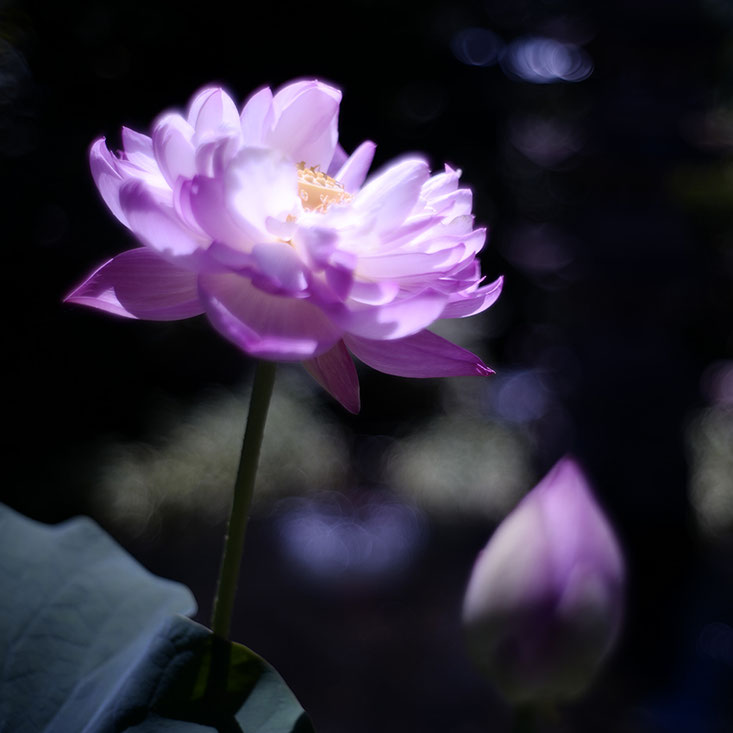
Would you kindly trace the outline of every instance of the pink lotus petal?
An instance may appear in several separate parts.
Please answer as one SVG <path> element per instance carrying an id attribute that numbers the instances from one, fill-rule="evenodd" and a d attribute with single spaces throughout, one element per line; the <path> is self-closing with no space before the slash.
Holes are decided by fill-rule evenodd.
<path id="1" fill-rule="evenodd" d="M 224 130 L 240 130 L 240 116 L 235 104 L 229 95 L 222 88 L 215 87 L 202 90 L 194 99 L 189 109 L 188 118 L 188 123 L 195 131 L 197 136 L 208 133 Z"/>
<path id="2" fill-rule="evenodd" d="M 490 284 L 477 289 L 473 294 L 461 298 L 448 304 L 442 314 L 441 318 L 460 318 L 475 315 L 485 310 L 495 303 L 501 293 L 503 285 L 503 277 L 499 277 L 497 280 Z"/>
<path id="3" fill-rule="evenodd" d="M 255 246 L 252 251 L 252 257 L 256 274 L 252 276 L 252 281 L 255 286 L 273 294 L 296 296 L 304 291 L 308 285 L 305 266 L 291 246 L 284 243 L 268 243 Z"/>
<path id="4" fill-rule="evenodd" d="M 267 217 L 265 221 L 265 225 L 268 232 L 279 241 L 289 241 L 294 237 L 298 227 L 297 223 L 293 218 L 283 220 L 272 217 Z"/>
<path id="5" fill-rule="evenodd" d="M 417 240 L 421 243 L 429 239 L 436 239 L 456 237 L 461 237 L 472 232 L 474 219 L 473 215 L 461 215 L 450 218 L 443 218 L 441 223 L 435 227 L 435 229 L 419 236 Z"/>
<path id="6" fill-rule="evenodd" d="M 351 262 L 342 263 L 338 257 L 334 257 L 333 262 L 328 265 L 325 270 L 325 274 L 326 282 L 330 290 L 338 301 L 343 302 L 350 293 L 354 282 L 353 266 Z"/>
<path id="7" fill-rule="evenodd" d="M 179 176 L 192 177 L 196 172 L 194 150 L 192 141 L 194 130 L 181 116 L 175 113 L 168 113 L 158 120 L 153 131 L 152 140 L 156 160 L 165 179 L 172 188 Z"/>
<path id="8" fill-rule="evenodd" d="M 182 223 L 174 210 L 163 205 L 152 194 L 143 183 L 133 180 L 123 185 L 120 190 L 120 204 L 132 230 L 140 241 L 166 259 L 181 266 L 193 267 L 197 262 L 201 263 L 201 254 L 208 244 Z"/>
<path id="9" fill-rule="evenodd" d="M 371 178 L 355 197 L 352 206 L 358 212 L 374 217 L 376 230 L 380 232 L 399 226 L 409 215 L 417 201 L 421 187 L 429 175 L 427 163 L 419 159 L 407 159 L 392 165 L 375 177 Z"/>
<path id="10" fill-rule="evenodd" d="M 360 411 L 360 394 L 358 376 L 351 357 L 346 348 L 343 341 L 339 341 L 336 345 L 322 355 L 303 362 L 303 366 L 317 382 L 351 413 L 356 414 Z"/>
<path id="11" fill-rule="evenodd" d="M 233 274 L 202 274 L 199 280 L 199 293 L 209 318 L 216 329 L 245 352 L 259 358 L 281 361 L 301 361 L 318 356 L 329 350 L 341 337 L 342 333 L 324 314 L 322 310 L 305 300 L 276 296 L 258 290 L 246 278 Z"/>
<path id="12" fill-rule="evenodd" d="M 221 264 L 224 269 L 240 272 L 245 271 L 249 272 L 254 266 L 254 262 L 251 253 L 232 248 L 227 244 L 219 240 L 214 240 L 207 250 L 207 254 L 213 262 Z"/>
<path id="13" fill-rule="evenodd" d="M 138 248 L 121 253 L 104 264 L 66 297 L 65 301 L 89 306 L 118 315 L 131 318 L 166 321 L 187 318 L 204 313 L 198 297 L 196 273 L 176 267 L 145 248 Z"/>
<path id="14" fill-rule="evenodd" d="M 199 141 L 195 151 L 195 168 L 198 173 L 210 177 L 219 177 L 240 148 L 240 138 L 238 133 L 228 135 L 221 133 L 217 136 L 213 135 L 203 136 Z"/>
<path id="15" fill-rule="evenodd" d="M 258 146 L 262 145 L 266 136 L 269 132 L 272 125 L 274 113 L 272 107 L 273 94 L 269 88 L 263 88 L 251 96 L 242 109 L 240 120 L 243 142 L 244 146 Z"/>
<path id="16" fill-rule="evenodd" d="M 96 185 L 104 201 L 112 212 L 125 226 L 129 226 L 127 219 L 121 207 L 119 197 L 119 189 L 124 179 L 118 171 L 116 159 L 108 149 L 104 138 L 96 139 L 90 149 L 90 169 Z"/>
<path id="17" fill-rule="evenodd" d="M 399 283 L 390 280 L 385 281 L 370 282 L 366 281 L 355 281 L 349 294 L 350 299 L 366 305 L 381 306 L 394 301 L 400 291 Z"/>
<path id="18" fill-rule="evenodd" d="M 244 250 L 250 249 L 253 243 L 261 239 L 261 233 L 254 227 L 234 216 L 226 205 L 225 190 L 222 180 L 203 176 L 195 176 L 191 183 L 190 203 L 193 216 L 198 224 L 212 239 L 222 241 L 232 248 Z"/>
<path id="19" fill-rule="evenodd" d="M 122 127 L 122 141 L 126 159 L 144 170 L 158 172 L 158 167 L 154 156 L 152 140 L 149 136 L 139 133 L 127 127 Z"/>
<path id="20" fill-rule="evenodd" d="M 390 341 L 372 340 L 349 335 L 345 336 L 344 341 L 354 355 L 369 366 L 381 372 L 404 377 L 419 378 L 476 375 L 484 376 L 493 373 L 476 355 L 429 331 L 425 330 L 404 338 Z"/>
<path id="21" fill-rule="evenodd" d="M 265 141 L 268 145 L 285 153 L 296 163 L 302 161 L 308 166 L 320 166 L 322 170 L 327 170 L 333 156 L 338 136 L 338 114 L 341 92 L 334 88 L 316 81 L 309 81 L 290 84 L 278 91 L 273 98 L 273 107 L 275 119 L 272 130 L 267 136 Z"/>
<path id="22" fill-rule="evenodd" d="M 347 154 L 341 145 L 337 143 L 331 162 L 327 170 L 326 171 L 329 176 L 335 177 L 338 172 L 345 163 L 349 156 Z"/>
<path id="23" fill-rule="evenodd" d="M 420 249 L 428 253 L 434 253 L 450 249 L 459 244 L 463 245 L 464 249 L 466 255 L 474 256 L 484 246 L 486 235 L 486 229 L 479 229 L 459 234 L 448 234 L 444 231 L 445 227 L 436 227 L 433 231 L 429 232 L 425 235 L 420 237 Z"/>
<path id="24" fill-rule="evenodd" d="M 328 263 L 338 244 L 338 236 L 336 232 L 326 228 L 303 226 L 296 230 L 293 243 L 296 249 L 314 269 L 322 270 Z"/>
<path id="25" fill-rule="evenodd" d="M 382 251 L 386 250 L 390 251 L 413 241 L 443 221 L 443 217 L 430 213 L 423 213 L 419 215 L 409 217 L 402 225 L 383 235 L 382 240 L 388 247 L 383 247 Z"/>
<path id="26" fill-rule="evenodd" d="M 447 295 L 431 290 L 426 290 L 413 296 L 381 306 L 371 306 L 361 307 L 350 310 L 343 308 L 329 311 L 332 319 L 348 333 L 370 339 L 388 340 L 399 339 L 413 334 L 425 328 L 439 318 L 447 302 Z"/>
<path id="27" fill-rule="evenodd" d="M 423 277 L 432 273 L 443 272 L 459 262 L 465 250 L 461 243 L 450 248 L 433 253 L 422 252 L 406 253 L 401 252 L 372 257 L 364 257 L 360 262 L 358 271 L 360 277 L 374 280 L 381 279 L 397 279 Z"/>
<path id="28" fill-rule="evenodd" d="M 372 162 L 377 145 L 370 141 L 364 141 L 340 167 L 333 177 L 338 181 L 343 184 L 345 190 L 350 193 L 358 190 L 366 178 L 367 174 Z"/>
<path id="29" fill-rule="evenodd" d="M 429 204 L 431 208 L 445 216 L 460 216 L 470 214 L 472 209 L 472 193 L 470 189 L 461 188 L 439 197 L 430 198 Z"/>
<path id="30" fill-rule="evenodd" d="M 455 190 L 461 175 L 461 171 L 453 169 L 446 165 L 445 172 L 431 176 L 429 180 L 422 187 L 421 193 L 431 204 L 433 198 L 441 197 Z"/>
<path id="31" fill-rule="evenodd" d="M 299 203 L 297 192 L 297 174 L 292 162 L 276 151 L 262 148 L 245 148 L 240 151 L 227 168 L 224 178 L 226 205 L 233 219 L 252 237 L 254 231 L 262 242 L 267 240 L 267 221 L 269 216 L 285 220 Z"/>

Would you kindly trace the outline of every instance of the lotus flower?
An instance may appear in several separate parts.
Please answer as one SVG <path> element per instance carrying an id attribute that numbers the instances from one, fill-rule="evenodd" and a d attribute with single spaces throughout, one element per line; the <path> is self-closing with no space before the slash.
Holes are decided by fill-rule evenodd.
<path id="1" fill-rule="evenodd" d="M 620 630 L 623 602 L 624 566 L 618 543 L 576 463 L 567 457 L 559 462 L 502 522 L 476 561 L 464 600 L 463 617 L 472 658 L 512 703 L 555 701 L 573 698 L 584 691 L 612 646 Z"/>
<path id="2" fill-rule="evenodd" d="M 151 138 L 123 127 L 123 150 L 114 156 L 100 137 L 90 150 L 92 175 L 107 206 L 142 244 L 107 261 L 66 298 L 121 316 L 154 320 L 177 320 L 205 313 L 215 328 L 247 354 L 265 360 L 302 362 L 311 375 L 350 411 L 359 411 L 359 385 L 351 354 L 381 372 L 411 377 L 487 374 L 492 371 L 473 354 L 426 330 L 437 319 L 469 316 L 488 308 L 500 295 L 501 279 L 483 286 L 476 255 L 485 243 L 485 229 L 473 229 L 471 191 L 458 186 L 460 171 L 448 166 L 435 176 L 421 157 L 399 159 L 367 179 L 376 145 L 366 140 L 349 157 L 337 143 L 340 90 L 317 81 L 296 81 L 273 93 L 266 87 L 251 96 L 240 112 L 225 91 L 213 86 L 196 93 L 184 115 L 169 111 L 154 122 Z"/>

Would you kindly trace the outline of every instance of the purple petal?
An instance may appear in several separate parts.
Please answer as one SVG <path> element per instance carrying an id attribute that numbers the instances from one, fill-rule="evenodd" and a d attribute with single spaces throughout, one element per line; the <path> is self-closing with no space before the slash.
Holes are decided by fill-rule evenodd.
<path id="1" fill-rule="evenodd" d="M 158 172 L 158 167 L 154 155 L 152 141 L 150 137 L 123 126 L 122 129 L 122 141 L 126 159 L 142 169 L 152 172 Z"/>
<path id="2" fill-rule="evenodd" d="M 357 358 L 376 370 L 393 375 L 416 378 L 479 375 L 483 376 L 493 373 L 476 355 L 429 331 L 425 330 L 403 339 L 387 341 L 371 340 L 348 335 L 344 339 L 347 346 Z"/>
<path id="3" fill-rule="evenodd" d="M 338 171 L 333 177 L 338 181 L 343 184 L 345 190 L 350 193 L 357 191 L 365 180 L 373 159 L 376 147 L 375 143 L 368 141 L 364 141 L 340 167 Z"/>
<path id="4" fill-rule="evenodd" d="M 288 295 L 292 296 L 302 292 L 307 288 L 308 282 L 306 277 L 304 265 L 292 247 L 285 243 L 277 242 L 272 242 L 264 244 L 256 245 L 252 251 L 252 256 L 256 269 L 256 274 L 252 276 L 252 281 L 255 286 L 273 294 Z"/>
<path id="5" fill-rule="evenodd" d="M 191 178 L 196 174 L 194 147 L 192 141 L 194 130 L 181 116 L 175 113 L 170 113 L 165 115 L 156 122 L 153 132 L 152 141 L 156 160 L 167 182 L 172 188 L 179 176 Z"/>
<path id="6" fill-rule="evenodd" d="M 406 244 L 424 234 L 423 241 L 429 234 L 428 230 L 441 224 L 443 217 L 427 213 L 422 214 L 409 217 L 402 225 L 391 231 L 384 234 L 382 238 L 383 244 L 389 245 L 389 250 L 391 251 L 402 245 Z"/>
<path id="7" fill-rule="evenodd" d="M 447 303 L 447 296 L 432 290 L 426 290 L 408 298 L 381 306 L 372 306 L 350 310 L 344 307 L 334 308 L 331 317 L 348 333 L 370 339 L 399 339 L 416 333 L 427 327 L 439 317 Z"/>
<path id="8" fill-rule="evenodd" d="M 440 213 L 444 216 L 450 216 L 454 217 L 471 214 L 472 208 L 472 201 L 473 195 L 471 189 L 463 188 L 451 192 L 439 197 L 431 198 L 429 204 L 435 211 Z"/>
<path id="9" fill-rule="evenodd" d="M 334 177 L 349 157 L 341 145 L 337 143 L 334 152 L 331 162 L 327 170 L 326 171 L 328 175 Z"/>
<path id="10" fill-rule="evenodd" d="M 157 200 L 148 188 L 140 181 L 130 180 L 120 188 L 120 201 L 122 209 L 129 223 L 130 228 L 141 242 L 155 251 L 164 258 L 181 266 L 195 266 L 209 243 L 196 235 L 179 220 L 172 208 L 167 207 Z"/>
<path id="11" fill-rule="evenodd" d="M 318 356 L 331 348 L 341 337 L 342 333 L 325 315 L 320 309 L 305 300 L 272 295 L 258 290 L 247 279 L 234 274 L 202 274 L 199 279 L 199 293 L 209 318 L 217 330 L 247 353 L 259 358 L 281 361 L 300 361 Z"/>
<path id="12" fill-rule="evenodd" d="M 193 100 L 190 106 L 188 116 L 188 124 L 195 129 L 197 136 L 208 133 L 217 132 L 223 129 L 240 129 L 240 120 L 238 111 L 230 96 L 221 87 L 203 89 Z"/>
<path id="13" fill-rule="evenodd" d="M 240 148 L 240 139 L 238 129 L 235 134 L 223 135 L 199 142 L 195 151 L 195 168 L 199 174 L 214 177 L 220 176 Z"/>
<path id="14" fill-rule="evenodd" d="M 337 257 L 333 257 L 333 262 L 326 267 L 325 274 L 326 282 L 331 292 L 337 301 L 342 302 L 349 296 L 354 280 L 353 267 L 352 263 L 348 262 L 344 264 L 339 262 Z M 333 302 L 333 298 L 329 298 L 329 302 Z"/>
<path id="15" fill-rule="evenodd" d="M 375 177 L 370 179 L 353 200 L 352 207 L 357 211 L 374 217 L 377 232 L 381 232 L 400 225 L 409 215 L 417 202 L 421 187 L 429 175 L 429 171 L 426 161 L 418 159 L 407 159 L 392 165 Z"/>
<path id="16" fill-rule="evenodd" d="M 460 261 L 465 249 L 461 243 L 448 249 L 432 253 L 421 252 L 388 254 L 381 256 L 360 258 L 358 270 L 360 277 L 374 280 L 385 279 L 396 279 L 425 276 L 440 271 L 444 272 Z"/>
<path id="17" fill-rule="evenodd" d="M 278 91 L 273 98 L 273 106 L 275 121 L 272 129 L 265 139 L 268 145 L 285 153 L 295 162 L 303 161 L 309 166 L 319 165 L 322 170 L 327 170 L 333 156 L 338 136 L 338 113 L 341 95 L 339 90 L 316 81 L 292 83 Z"/>
<path id="18" fill-rule="evenodd" d="M 316 381 L 351 413 L 356 414 L 360 411 L 360 400 L 358 376 L 352 360 L 343 342 L 339 341 L 333 348 L 319 356 L 303 362 L 303 366 Z"/>
<path id="19" fill-rule="evenodd" d="M 495 303 L 500 295 L 503 284 L 503 277 L 499 277 L 496 281 L 478 289 L 473 293 L 448 304 L 442 314 L 442 318 L 461 318 L 477 314 L 485 310 Z"/>
<path id="20" fill-rule="evenodd" d="M 224 182 L 227 207 L 232 216 L 245 230 L 251 236 L 267 240 L 267 218 L 272 217 L 285 220 L 298 203 L 296 170 L 290 161 L 277 151 L 260 148 L 244 148 L 234 158 L 227 169 Z"/>
<path id="21" fill-rule="evenodd" d="M 260 90 L 251 96 L 244 106 L 240 117 L 240 121 L 244 146 L 260 146 L 271 127 L 273 119 L 272 103 L 273 97 L 271 90 L 267 87 Z"/>
<path id="22" fill-rule="evenodd" d="M 361 281 L 355 280 L 349 294 L 350 298 L 360 303 L 371 305 L 380 306 L 390 303 L 396 298 L 399 292 L 400 288 L 396 282 L 390 281 L 373 282 Z"/>
<path id="23" fill-rule="evenodd" d="M 432 253 L 452 248 L 458 244 L 463 245 L 465 256 L 473 256 L 483 247 L 486 237 L 486 230 L 482 228 L 477 230 L 458 233 L 448 233 L 446 226 L 436 226 L 433 231 L 429 231 L 419 237 L 418 242 L 421 250 Z M 465 221 L 464 217 L 459 217 L 460 221 Z"/>
<path id="24" fill-rule="evenodd" d="M 89 306 L 125 317 L 149 320 L 175 320 L 192 317 L 204 312 L 198 297 L 196 273 L 172 265 L 146 248 L 140 248 L 123 252 L 101 266 L 80 285 L 66 297 L 65 301 Z"/>
<path id="25" fill-rule="evenodd" d="M 525 499 L 522 503 L 534 503 L 541 508 L 547 529 L 557 583 L 562 584 L 566 582 L 575 565 L 582 560 L 592 563 L 596 572 L 611 578 L 620 578 L 623 574 L 623 561 L 614 535 L 592 493 L 585 477 L 578 465 L 571 457 L 562 458 Z"/>
<path id="26" fill-rule="evenodd" d="M 106 146 L 105 138 L 100 138 L 94 141 L 90 149 L 90 169 L 96 185 L 104 201 L 112 212 L 125 226 L 129 226 L 127 219 L 121 207 L 119 197 L 119 189 L 124 180 L 118 170 L 115 158 Z"/>
<path id="27" fill-rule="evenodd" d="M 455 170 L 447 166 L 445 172 L 431 176 L 431 178 L 423 185 L 421 193 L 432 204 L 431 198 L 443 196 L 455 190 L 461 174 L 461 170 Z"/>
<path id="28" fill-rule="evenodd" d="M 254 265 L 251 253 L 230 247 L 228 244 L 218 240 L 214 240 L 208 249 L 207 254 L 213 261 L 221 264 L 226 270 L 241 271 L 250 271 Z"/>
<path id="29" fill-rule="evenodd" d="M 250 226 L 242 227 L 240 221 L 236 221 L 226 205 L 224 187 L 219 179 L 202 176 L 195 176 L 191 183 L 190 196 L 190 202 L 192 213 L 197 223 L 212 239 L 221 241 L 235 249 L 245 249 L 251 247 L 252 243 L 260 238 L 258 231 Z"/>
<path id="30" fill-rule="evenodd" d="M 327 265 L 332 254 L 336 251 L 338 244 L 338 236 L 336 232 L 330 229 L 310 226 L 302 226 L 297 229 L 294 239 L 295 246 L 313 269 L 321 270 Z"/>

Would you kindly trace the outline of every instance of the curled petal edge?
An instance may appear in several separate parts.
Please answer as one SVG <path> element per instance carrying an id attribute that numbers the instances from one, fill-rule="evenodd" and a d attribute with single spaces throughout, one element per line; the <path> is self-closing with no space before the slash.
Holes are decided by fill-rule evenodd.
<path id="1" fill-rule="evenodd" d="M 494 373 L 481 359 L 471 352 L 427 330 L 423 330 L 411 336 L 397 340 L 387 341 L 371 340 L 350 335 L 344 336 L 344 341 L 351 352 L 364 363 L 378 371 L 397 376 L 420 378 L 459 376 L 485 376 Z"/>

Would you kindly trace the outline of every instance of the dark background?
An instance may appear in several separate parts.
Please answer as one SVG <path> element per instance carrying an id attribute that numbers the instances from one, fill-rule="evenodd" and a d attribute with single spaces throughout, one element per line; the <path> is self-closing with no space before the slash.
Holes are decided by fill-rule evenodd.
<path id="1" fill-rule="evenodd" d="M 201 85 L 219 81 L 240 104 L 254 88 L 314 76 L 344 89 L 339 136 L 347 151 L 367 137 L 378 142 L 376 166 L 405 151 L 425 151 L 436 169 L 446 160 L 464 169 L 463 180 L 474 189 L 476 218 L 491 228 L 482 268 L 489 277 L 506 274 L 506 290 L 492 312 L 485 351 L 498 373 L 541 375 L 547 409 L 512 416 L 512 426 L 529 440 L 528 470 L 537 478 L 568 450 L 581 459 L 622 541 L 630 570 L 625 634 L 601 677 L 583 700 L 566 708 L 548 731 L 733 731 L 733 519 L 721 518 L 712 533 L 689 496 L 695 454 L 686 435 L 710 409 L 730 427 L 733 344 L 733 12 L 723 0 L 590 3 L 561 0 L 519 0 L 322 3 L 128 2 L 6 3 L 0 5 L 0 152 L 4 262 L 4 501 L 33 518 L 53 523 L 83 512 L 95 515 L 92 457 L 110 436 L 129 441 L 149 440 L 157 406 L 169 399 L 193 405 L 210 385 L 236 385 L 251 372 L 251 363 L 199 320 L 168 324 L 129 322 L 60 303 L 63 295 L 99 262 L 131 246 L 130 237 L 102 205 L 88 171 L 87 146 L 102 133 L 114 149 L 122 123 L 144 132 L 160 110 L 183 105 Z M 511 712 L 472 671 L 461 650 L 457 611 L 472 562 L 496 522 L 427 514 L 427 540 L 398 581 L 311 583 L 277 551 L 276 512 L 262 511 L 250 531 L 234 637 L 266 656 L 283 673 L 321 731 L 507 731 Z M 374 457 L 406 429 L 438 412 L 435 381 L 416 383 L 363 371 L 361 416 L 350 417 L 328 402 L 326 406 L 351 443 L 355 497 L 369 483 Z M 127 532 L 101 515 L 98 519 L 148 568 L 192 586 L 207 621 L 223 527 L 163 520 L 155 533 Z M 532 39 L 550 39 L 572 50 L 569 66 L 558 67 Z M 733 503 L 733 479 L 724 471 L 722 512 Z M 731 428 L 717 436 L 723 457 L 733 452 Z"/>

